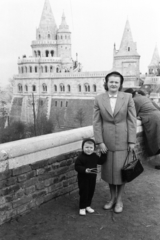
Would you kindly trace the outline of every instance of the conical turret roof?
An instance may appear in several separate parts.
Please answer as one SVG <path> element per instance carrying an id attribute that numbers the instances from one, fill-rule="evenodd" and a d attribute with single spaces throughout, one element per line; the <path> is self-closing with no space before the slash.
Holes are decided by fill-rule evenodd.
<path id="1" fill-rule="evenodd" d="M 64 13 L 63 11 L 61 25 L 59 27 L 58 32 L 70 32 L 69 27 L 66 22 L 66 18 Z"/>
<path id="2" fill-rule="evenodd" d="M 55 34 L 57 29 L 56 23 L 53 15 L 52 10 L 50 5 L 49 0 L 45 0 L 45 1 L 42 13 L 40 22 L 39 26 L 39 30 L 46 32 L 44 31 L 50 31 Z"/>
<path id="3" fill-rule="evenodd" d="M 159 65 L 160 59 L 160 58 L 157 45 L 156 45 L 153 53 L 151 61 L 149 66 L 155 66 Z"/>
<path id="4" fill-rule="evenodd" d="M 123 36 L 121 42 L 119 52 L 121 50 L 125 50 L 126 47 L 129 42 L 133 42 L 132 33 L 131 32 L 130 25 L 128 19 L 127 19 L 125 27 L 123 34 Z"/>

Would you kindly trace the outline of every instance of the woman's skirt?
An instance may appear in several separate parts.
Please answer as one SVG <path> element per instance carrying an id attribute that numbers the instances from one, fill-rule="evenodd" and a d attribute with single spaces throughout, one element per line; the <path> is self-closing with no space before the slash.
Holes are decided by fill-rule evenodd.
<path id="1" fill-rule="evenodd" d="M 123 168 L 124 164 L 125 161 L 128 153 L 128 150 L 125 150 L 121 151 L 117 151 L 113 152 L 109 151 L 107 153 L 107 159 L 103 165 L 102 164 L 101 171 L 101 177 L 102 179 L 110 184 L 119 185 L 123 184 L 124 182 L 122 181 L 121 170 Z M 129 163 L 131 160 L 131 154 L 129 154 Z"/>

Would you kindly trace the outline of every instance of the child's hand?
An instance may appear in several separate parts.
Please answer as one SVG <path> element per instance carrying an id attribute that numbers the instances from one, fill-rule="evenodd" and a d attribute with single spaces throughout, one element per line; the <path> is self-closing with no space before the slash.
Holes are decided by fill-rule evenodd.
<path id="1" fill-rule="evenodd" d="M 92 169 L 88 168 L 84 171 L 87 173 L 93 174 L 97 174 L 98 172 L 97 168 L 90 168 Z"/>

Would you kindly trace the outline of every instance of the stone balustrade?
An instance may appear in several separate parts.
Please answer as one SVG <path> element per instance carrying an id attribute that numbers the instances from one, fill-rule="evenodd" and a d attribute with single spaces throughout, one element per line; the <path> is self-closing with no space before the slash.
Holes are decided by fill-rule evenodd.
<path id="1" fill-rule="evenodd" d="M 81 148 L 82 139 L 89 137 L 93 138 L 93 127 L 90 126 L 77 129 L 56 133 L 31 138 L 7 143 L 0 145 L 0 224 L 10 220 L 10 219 L 23 214 L 52 199 L 62 196 L 62 195 L 74 193 L 77 189 L 77 175 L 74 169 L 74 162 Z M 141 121 L 137 121 L 137 139 L 136 150 L 139 156 L 143 154 L 143 142 Z"/>

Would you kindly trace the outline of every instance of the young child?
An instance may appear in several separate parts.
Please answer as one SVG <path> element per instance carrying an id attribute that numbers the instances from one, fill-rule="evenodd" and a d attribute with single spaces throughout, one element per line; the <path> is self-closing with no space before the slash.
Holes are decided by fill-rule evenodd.
<path id="1" fill-rule="evenodd" d="M 101 154 L 101 156 L 98 156 L 95 152 L 95 141 L 92 139 L 88 138 L 83 140 L 82 145 L 82 150 L 81 154 L 77 157 L 75 164 L 75 169 L 78 173 L 78 183 L 80 199 L 79 200 L 79 214 L 82 215 L 86 215 L 86 211 L 89 213 L 94 213 L 94 209 L 91 208 L 91 204 L 95 189 L 97 172 L 97 164 L 101 165 L 105 162 L 106 158 L 106 154 Z"/>

